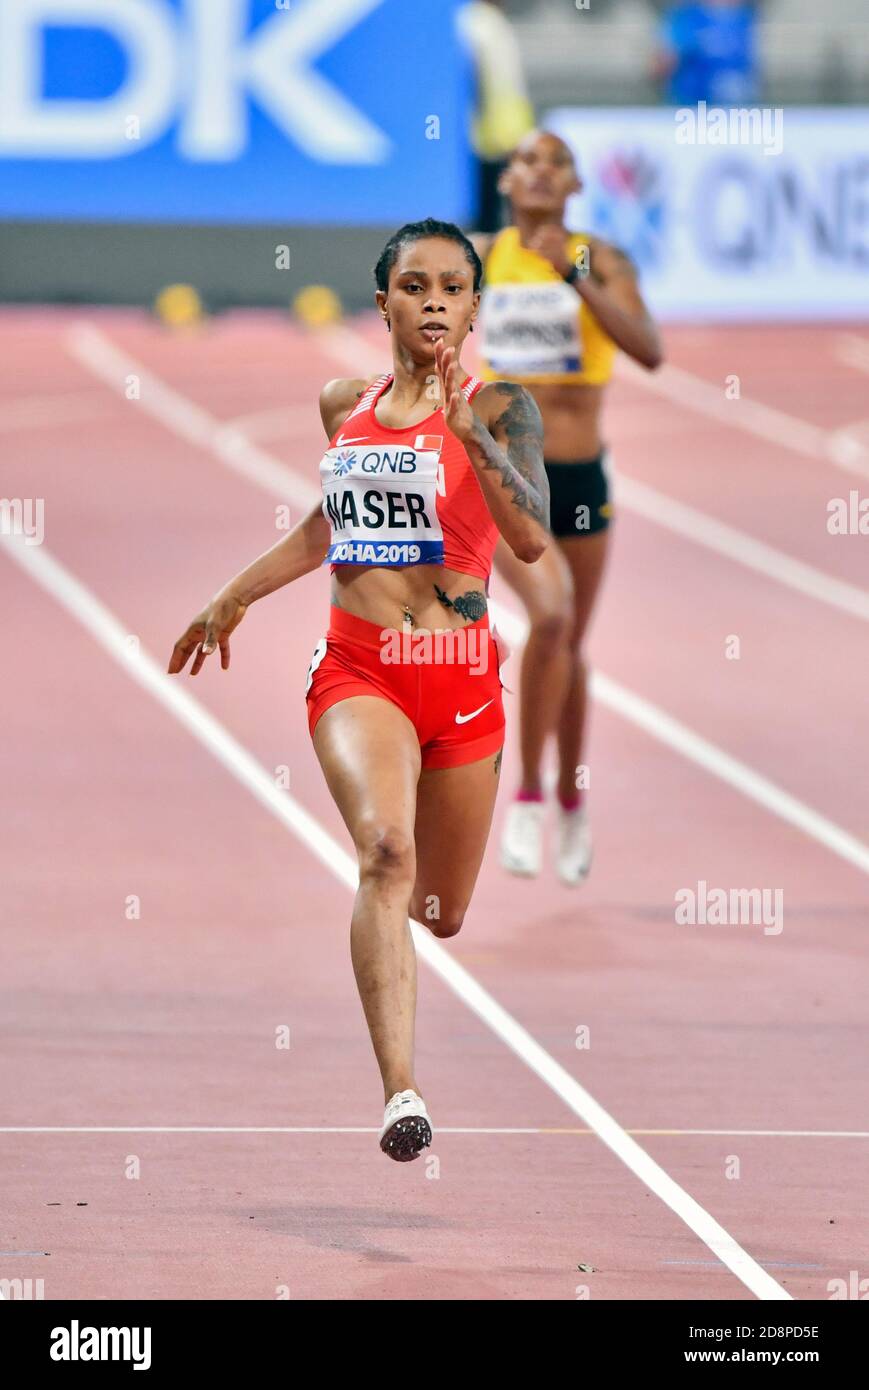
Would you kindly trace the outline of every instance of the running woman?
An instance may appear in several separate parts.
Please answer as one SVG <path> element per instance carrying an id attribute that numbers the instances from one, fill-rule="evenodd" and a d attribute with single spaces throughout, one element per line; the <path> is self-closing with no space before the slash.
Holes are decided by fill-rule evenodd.
<path id="1" fill-rule="evenodd" d="M 499 661 L 487 614 L 487 582 L 499 533 L 519 566 L 537 561 L 548 547 L 548 486 L 542 458 L 542 423 L 534 401 L 521 385 L 479 381 L 461 369 L 460 351 L 479 309 L 482 266 L 470 242 L 455 225 L 430 219 L 402 227 L 388 242 L 376 266 L 376 304 L 391 336 L 393 371 L 374 379 L 331 380 L 320 394 L 320 412 L 329 444 L 319 467 L 324 499 L 294 530 L 225 585 L 193 620 L 175 646 L 168 671 L 178 674 L 193 654 L 192 675 L 218 647 L 223 670 L 230 666 L 230 637 L 253 602 L 331 561 L 331 611 L 328 631 L 315 648 L 306 683 L 309 726 L 323 774 L 356 847 L 360 875 L 349 936 L 354 971 L 384 1087 L 386 1105 L 380 1147 L 398 1162 L 413 1159 L 431 1140 L 431 1123 L 414 1072 L 416 961 L 408 915 L 443 938 L 459 931 L 480 867 L 494 807 L 504 734 Z"/>
<path id="2" fill-rule="evenodd" d="M 565 228 L 566 200 L 582 187 L 569 147 L 555 134 L 533 131 L 519 144 L 500 180 L 500 191 L 509 199 L 513 224 L 495 236 L 472 238 L 484 262 L 481 348 L 485 378 L 508 378 L 526 385 L 540 409 L 545 429 L 545 467 L 551 490 L 551 529 L 556 541 L 531 568 L 518 563 L 508 547 L 498 543 L 494 566 L 526 606 L 530 625 L 520 675 L 521 781 L 507 817 L 501 843 L 501 863 L 513 873 L 535 877 L 542 867 L 544 802 L 541 767 L 546 738 L 555 733 L 558 756 L 558 811 L 557 874 L 567 885 L 582 882 L 591 867 L 592 843 L 581 777 L 588 679 L 581 649 L 604 568 L 612 512 L 601 423 L 605 392 L 618 348 L 650 370 L 663 361 L 659 335 L 638 289 L 636 271 L 626 255 L 597 237 Z"/>

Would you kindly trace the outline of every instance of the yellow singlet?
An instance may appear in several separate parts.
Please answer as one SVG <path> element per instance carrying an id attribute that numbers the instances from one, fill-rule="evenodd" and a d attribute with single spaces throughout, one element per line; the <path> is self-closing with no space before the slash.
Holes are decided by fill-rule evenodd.
<path id="1" fill-rule="evenodd" d="M 617 348 L 572 286 L 566 283 L 547 259 L 520 244 L 518 228 L 508 227 L 498 234 L 486 258 L 480 324 L 482 333 L 481 352 L 484 364 L 481 374 L 487 380 L 503 377 L 542 383 L 601 384 L 609 381 Z M 571 233 L 566 243 L 569 259 L 574 262 L 579 247 L 588 243 L 585 233 Z"/>

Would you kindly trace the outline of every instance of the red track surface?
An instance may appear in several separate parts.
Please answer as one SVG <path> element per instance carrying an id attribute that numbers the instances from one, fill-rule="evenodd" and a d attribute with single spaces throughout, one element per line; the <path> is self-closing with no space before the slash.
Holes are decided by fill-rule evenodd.
<path id="1" fill-rule="evenodd" d="M 750 1290 L 432 973 L 421 974 L 418 1071 L 437 1127 L 539 1129 L 528 1134 L 437 1133 L 439 1164 L 389 1165 L 371 1134 L 327 1131 L 378 1124 L 381 1093 L 351 975 L 347 936 L 351 895 L 343 884 L 0 548 L 5 637 L 0 705 L 4 742 L 2 878 L 5 1042 L 0 1141 L 7 1215 L 0 1244 L 0 1253 L 0 1278 L 44 1278 L 46 1298 L 273 1298 L 284 1285 L 292 1298 L 573 1299 L 580 1284 L 595 1298 L 752 1298 Z M 820 1131 L 865 1131 L 867 874 L 602 705 L 595 707 L 590 752 L 597 864 L 581 892 L 505 877 L 494 848 L 516 765 L 511 736 L 493 839 L 464 931 L 447 949 L 630 1132 L 678 1183 L 794 1298 L 826 1298 L 828 1280 L 867 1270 L 866 1137 L 821 1136 Z M 865 693 L 869 676 L 866 623 L 623 509 L 590 651 L 596 666 L 865 842 L 869 837 Z M 176 634 L 216 586 L 274 540 L 274 499 L 150 413 L 89 372 L 70 350 L 71 311 L 6 312 L 0 322 L 6 372 L 0 390 L 0 496 L 45 498 L 45 550 L 99 598 L 164 666 Z M 607 415 L 617 469 L 832 576 L 869 589 L 868 537 L 828 535 L 826 502 L 869 481 L 744 431 L 704 416 L 625 379 L 615 386 Z M 324 379 L 347 372 L 328 344 L 270 316 L 233 314 L 190 336 L 171 336 L 137 313 L 87 313 L 114 344 L 220 421 L 290 407 L 260 446 L 312 483 L 321 444 L 315 392 Z M 314 761 L 305 723 L 304 673 L 328 611 L 326 576 L 317 573 L 253 610 L 237 637 L 228 676 L 213 663 L 188 688 L 268 770 L 288 765 L 293 796 L 344 846 L 349 842 Z M 836 360 L 837 329 L 671 330 L 669 360 L 717 386 L 736 372 L 744 395 L 832 431 L 867 415 L 865 374 Z M 777 937 L 751 925 L 676 927 L 673 894 L 702 880 L 713 886 L 782 888 L 785 930 Z M 311 1133 L 48 1133 L 49 1127 L 312 1126 Z M 379 346 L 378 325 L 363 318 L 351 328 Z M 737 1131 L 812 1131 L 811 1137 L 735 1135 Z M 740 637 L 740 660 L 724 659 L 727 636 Z M 290 1050 L 274 1047 L 279 1026 L 291 1028 Z M 590 1028 L 591 1048 L 576 1050 L 578 1026 Z M 141 901 L 139 921 L 124 913 L 131 894 Z M 134 1154 L 142 1176 L 124 1176 Z"/>

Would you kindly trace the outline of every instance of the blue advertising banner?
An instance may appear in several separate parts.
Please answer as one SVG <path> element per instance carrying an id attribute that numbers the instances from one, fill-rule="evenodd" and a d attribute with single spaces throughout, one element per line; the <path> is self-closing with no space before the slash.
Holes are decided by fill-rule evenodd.
<path id="1" fill-rule="evenodd" d="M 467 138 L 474 77 L 455 25 L 461 0 L 0 0 L 0 217 L 133 221 L 348 223 L 392 223 L 427 215 L 465 221 L 473 207 L 472 161 Z"/>

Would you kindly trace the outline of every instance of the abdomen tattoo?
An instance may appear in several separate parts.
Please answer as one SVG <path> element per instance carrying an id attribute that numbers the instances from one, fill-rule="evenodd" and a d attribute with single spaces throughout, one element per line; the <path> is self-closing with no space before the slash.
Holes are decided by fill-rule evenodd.
<path id="1" fill-rule="evenodd" d="M 478 590 L 469 591 L 452 599 L 440 588 L 435 583 L 434 588 L 439 602 L 446 608 L 451 609 L 470 622 L 475 622 L 484 616 L 487 611 L 486 595 Z"/>

